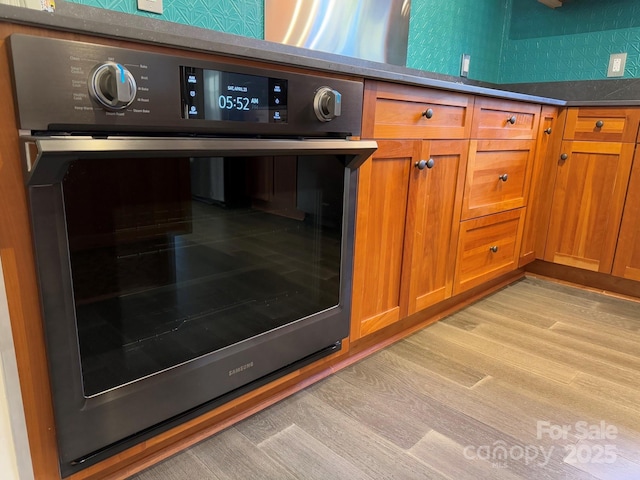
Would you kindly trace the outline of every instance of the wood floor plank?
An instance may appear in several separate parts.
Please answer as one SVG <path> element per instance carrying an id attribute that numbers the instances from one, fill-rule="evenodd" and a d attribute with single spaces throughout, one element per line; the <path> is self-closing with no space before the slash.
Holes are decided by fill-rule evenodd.
<path id="1" fill-rule="evenodd" d="M 558 321 L 549 329 L 555 332 L 564 335 L 565 337 L 588 342 L 619 352 L 628 354 L 636 357 L 640 357 L 640 338 L 636 339 L 632 336 L 628 334 L 623 337 L 612 333 L 607 329 L 573 325 L 568 324 L 563 321 Z"/>
<path id="2" fill-rule="evenodd" d="M 369 476 L 342 457 L 328 448 L 316 439 L 294 424 L 259 444 L 258 448 L 283 464 L 287 465 L 287 468 L 296 479 L 323 480 L 335 478 L 342 478 L 358 480 L 372 480 Z"/>
<path id="3" fill-rule="evenodd" d="M 201 462 L 195 458 L 188 452 L 183 453 L 176 455 L 146 470 L 131 478 L 130 480 L 176 480 L 195 479 L 222 480 L 218 477 Z"/>
<path id="4" fill-rule="evenodd" d="M 281 402 L 267 411 L 258 413 L 236 428 L 256 444 L 260 443 L 292 425 L 299 427 L 368 475 L 374 478 L 428 479 L 441 478 L 438 473 L 405 453 L 405 451 L 377 434 L 360 422 L 355 420 L 332 407 L 313 395 L 306 392 L 300 392 L 293 401 Z"/>
<path id="5" fill-rule="evenodd" d="M 496 461 L 485 460 L 482 455 L 478 456 L 476 449 L 461 445 L 444 435 L 434 430 L 428 432 L 419 442 L 410 449 L 408 453 L 453 479 L 470 478 L 481 480 L 516 480 L 524 478 L 503 467 Z"/>
<path id="6" fill-rule="evenodd" d="M 586 395 L 594 395 L 614 403 L 622 407 L 630 409 L 636 415 L 640 415 L 640 383 L 632 386 L 622 386 L 618 383 L 611 381 L 604 377 L 591 375 L 593 374 L 580 372 L 572 382 L 571 387 L 584 391 Z"/>
<path id="7" fill-rule="evenodd" d="M 576 372 L 583 372 L 609 379 L 633 389 L 640 384 L 640 359 L 581 341 L 573 341 L 553 332 L 532 327 L 528 328 L 521 327 L 517 330 L 508 326 L 508 322 L 497 322 L 497 324 L 485 323 L 477 327 L 472 333 L 479 337 L 489 339 L 507 346 L 521 350 L 562 364 Z"/>
<path id="8" fill-rule="evenodd" d="M 214 473 L 214 478 L 224 480 L 231 480 L 255 477 L 259 472 L 259 478 L 263 479 L 284 480 L 292 480 L 296 478 L 281 464 L 275 461 L 268 455 L 262 452 L 236 429 L 232 427 L 220 433 L 214 438 L 200 443 L 189 450 L 190 455 L 206 466 L 208 470 Z M 199 478 L 197 477 L 183 477 L 186 478 Z"/>
<path id="9" fill-rule="evenodd" d="M 496 380 L 508 384 L 510 388 L 517 388 L 520 393 L 547 405 L 548 414 L 540 416 L 539 420 L 547 420 L 556 425 L 574 425 L 578 422 L 587 421 L 590 425 L 604 420 L 609 424 L 615 425 L 620 432 L 618 443 L 620 449 L 631 461 L 638 462 L 640 458 L 640 417 L 627 407 L 618 405 L 608 399 L 603 399 L 593 392 L 586 392 L 570 385 L 564 385 L 536 375 L 526 375 L 516 369 L 500 364 L 499 360 L 487 355 L 469 350 L 463 345 L 455 345 L 455 342 L 446 343 L 435 333 L 433 328 L 428 328 L 412 337 L 413 341 L 426 342 L 444 349 L 454 358 L 460 361 L 466 360 L 481 369 L 495 375 Z M 497 399 L 501 393 L 496 392 Z M 569 433 L 570 440 L 574 437 Z"/>
<path id="10" fill-rule="evenodd" d="M 599 302 L 581 298 L 576 298 L 570 294 L 562 292 L 558 293 L 551 289 L 544 289 L 531 285 L 526 282 L 522 282 L 512 288 L 508 287 L 492 296 L 492 300 L 508 301 L 511 308 L 519 304 L 521 308 L 526 306 L 534 312 L 538 311 L 543 313 L 550 308 L 558 308 L 562 310 L 564 315 L 569 318 L 575 318 L 579 321 L 586 319 L 601 325 L 606 325 L 627 330 L 636 334 L 640 331 L 640 321 L 638 317 L 638 303 L 617 299 L 617 302 L 624 302 L 617 310 L 626 311 L 626 315 L 605 310 Z"/>
<path id="11" fill-rule="evenodd" d="M 497 358 L 504 362 L 511 364 L 533 374 L 540 375 L 559 382 L 568 383 L 575 377 L 577 371 L 560 363 L 540 357 L 531 353 L 520 350 L 486 338 L 482 338 L 448 325 L 444 321 L 429 327 L 432 331 L 441 337 L 463 345 L 468 348 Z"/>
<path id="12" fill-rule="evenodd" d="M 565 462 L 580 470 L 588 473 L 599 479 L 606 480 L 636 480 L 640 479 L 640 464 L 629 460 L 618 451 L 615 439 L 609 440 L 585 440 L 580 441 L 573 445 L 566 451 Z M 610 455 L 605 452 L 609 451 Z"/>
<path id="13" fill-rule="evenodd" d="M 422 346 L 419 347 L 413 343 L 404 341 L 406 342 L 400 342 L 390 347 L 389 351 L 425 368 L 432 372 L 466 387 L 471 388 L 488 375 L 477 370 L 471 366 L 460 363 L 443 354 L 434 351 Z"/>

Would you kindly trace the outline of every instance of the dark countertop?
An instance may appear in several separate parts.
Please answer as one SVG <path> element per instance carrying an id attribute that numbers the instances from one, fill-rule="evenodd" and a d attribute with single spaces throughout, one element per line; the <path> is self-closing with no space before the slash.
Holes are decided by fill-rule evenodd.
<path id="1" fill-rule="evenodd" d="M 606 106 L 640 105 L 640 79 L 560 82 L 499 85 L 486 83 L 429 72 L 294 47 L 145 17 L 59 1 L 55 13 L 42 12 L 25 8 L 0 4 L 0 21 L 36 26 L 56 30 L 82 33 L 104 37 L 130 40 L 143 43 L 181 48 L 188 50 L 213 53 L 229 56 L 261 60 L 266 62 L 296 66 L 321 71 L 330 72 L 472 94 L 552 105 L 583 105 Z"/>
<path id="2" fill-rule="evenodd" d="M 433 88 L 521 101 L 554 105 L 565 105 L 563 100 L 499 89 L 494 85 L 453 77 L 392 65 L 299 48 L 145 17 L 59 1 L 55 13 L 51 13 L 0 4 L 0 21 L 37 26 L 52 29 L 134 41 L 150 44 L 183 48 L 188 50 L 206 52 L 296 66 L 316 70 L 422 86 Z"/>

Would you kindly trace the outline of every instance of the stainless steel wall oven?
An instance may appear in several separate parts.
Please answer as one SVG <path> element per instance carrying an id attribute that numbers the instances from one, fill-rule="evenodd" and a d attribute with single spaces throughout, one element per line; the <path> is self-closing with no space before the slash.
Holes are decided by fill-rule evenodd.
<path id="1" fill-rule="evenodd" d="M 348 335 L 355 201 L 356 167 L 376 149 L 375 142 L 350 140 L 361 133 L 362 82 L 268 69 L 96 45 L 13 34 L 9 40 L 40 289 L 62 476 L 67 476 L 168 427 L 222 403 L 291 370 L 337 350 Z"/>

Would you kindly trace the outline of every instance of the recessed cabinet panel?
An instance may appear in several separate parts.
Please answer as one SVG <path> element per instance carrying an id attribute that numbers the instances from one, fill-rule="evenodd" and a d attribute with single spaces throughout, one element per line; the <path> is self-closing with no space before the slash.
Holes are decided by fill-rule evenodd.
<path id="1" fill-rule="evenodd" d="M 606 142 L 635 142 L 640 120 L 640 110 L 636 109 L 591 107 L 574 107 L 568 109 L 564 133 L 564 140 L 582 140 Z"/>
<path id="2" fill-rule="evenodd" d="M 423 142 L 421 159 L 431 162 L 421 169 L 419 163 L 413 167 L 410 173 L 409 200 L 405 239 L 403 269 L 403 311 L 410 315 L 447 298 L 451 295 L 455 257 L 455 250 L 459 221 L 463 178 L 469 141 L 458 141 L 435 140 Z"/>
<path id="3" fill-rule="evenodd" d="M 469 158 L 466 177 L 462 219 L 467 219 L 520 207 L 525 206 L 530 178 L 530 170 L 533 164 L 534 145 L 532 140 L 471 140 Z"/>
<path id="4" fill-rule="evenodd" d="M 497 99 L 480 97 L 475 100 L 474 107 L 474 117 L 471 134 L 471 138 L 493 138 L 516 139 L 536 139 L 541 105 Z"/>
<path id="5" fill-rule="evenodd" d="M 636 156 L 630 178 L 629 185 L 620 231 L 612 273 L 614 275 L 632 280 L 640 281 L 640 159 L 640 153 L 636 152 Z"/>
<path id="6" fill-rule="evenodd" d="M 528 197 L 525 224 L 519 262 L 520 267 L 533 261 L 537 258 L 542 258 L 544 254 L 544 247 L 546 240 L 552 196 L 555 180 L 555 170 L 556 164 L 553 154 L 555 146 L 559 148 L 561 141 L 560 131 L 558 131 L 557 119 L 558 111 L 556 107 L 542 106 L 540 126 L 536 143 L 536 151 L 531 176 L 531 183 Z"/>
<path id="7" fill-rule="evenodd" d="M 604 273 L 611 273 L 612 266 L 635 144 L 588 142 L 562 142 L 562 155 L 558 162 L 556 181 L 552 205 L 550 223 L 544 259 L 552 262 Z"/>
<path id="8" fill-rule="evenodd" d="M 400 320 L 400 287 L 409 179 L 409 172 L 416 158 L 420 156 L 420 142 L 408 141 L 378 141 L 379 149 L 359 169 L 352 304 L 352 339 L 356 339 Z"/>
<path id="9" fill-rule="evenodd" d="M 373 138 L 379 139 L 390 138 L 436 139 L 461 139 L 468 138 L 471 126 L 471 118 L 473 102 L 473 97 L 468 95 L 432 90 L 424 88 L 374 82 L 368 82 L 365 92 L 365 97 L 369 97 L 369 101 L 375 102 L 375 115 L 372 119 Z M 365 132 L 367 119 L 365 118 Z"/>
<path id="10" fill-rule="evenodd" d="M 523 225 L 525 209 L 521 208 L 497 214 L 466 221 L 461 223 L 457 254 L 457 262 L 454 289 L 453 293 L 456 294 L 478 285 L 494 277 L 512 270 L 516 268 Z"/>

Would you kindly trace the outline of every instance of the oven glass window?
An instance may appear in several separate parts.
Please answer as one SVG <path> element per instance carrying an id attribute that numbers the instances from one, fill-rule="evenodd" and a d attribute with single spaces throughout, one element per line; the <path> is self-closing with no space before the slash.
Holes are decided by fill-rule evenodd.
<path id="1" fill-rule="evenodd" d="M 84 392 L 89 397 L 170 368 L 337 305 L 339 300 L 345 165 L 338 156 L 234 157 L 84 160 L 72 162 L 63 182 L 63 188 Z"/>

